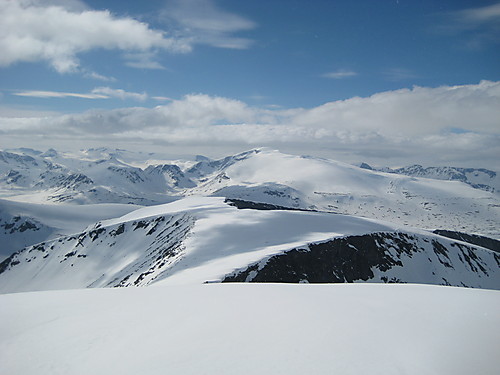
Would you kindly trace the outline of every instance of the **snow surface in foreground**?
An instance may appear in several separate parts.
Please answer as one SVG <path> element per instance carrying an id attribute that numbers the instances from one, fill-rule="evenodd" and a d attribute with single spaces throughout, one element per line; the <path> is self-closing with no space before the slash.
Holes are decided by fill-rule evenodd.
<path id="1" fill-rule="evenodd" d="M 20 374 L 261 374 L 454 374 L 497 374 L 500 363 L 497 351 L 500 344 L 500 291 L 417 285 L 340 284 L 336 285 L 219 284 L 211 285 L 141 288 L 56 291 L 0 295 L 0 374 Z"/>

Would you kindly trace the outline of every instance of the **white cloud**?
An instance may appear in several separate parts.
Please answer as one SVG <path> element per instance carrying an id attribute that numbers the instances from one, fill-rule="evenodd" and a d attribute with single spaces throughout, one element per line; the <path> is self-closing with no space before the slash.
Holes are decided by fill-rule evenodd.
<path id="1" fill-rule="evenodd" d="M 47 98 L 64 98 L 69 97 L 89 99 L 107 99 L 108 96 L 96 93 L 87 93 L 89 94 L 81 93 L 60 92 L 50 91 L 39 91 L 33 90 L 31 91 L 24 91 L 13 93 L 13 95 L 20 96 L 28 97 Z"/>
<path id="2" fill-rule="evenodd" d="M 179 32 L 194 43 L 204 44 L 220 48 L 243 49 L 249 48 L 253 42 L 251 39 L 234 36 L 234 33 L 253 29 L 257 26 L 254 22 L 241 16 L 222 10 L 211 0 L 170 0 L 162 15 L 167 22 L 172 23 L 179 28 Z"/>
<path id="3" fill-rule="evenodd" d="M 451 128 L 459 128 L 477 132 L 497 133 L 499 128 L 500 108 L 500 82 L 483 81 L 476 85 L 446 86 L 435 88 L 417 87 L 379 93 L 366 98 L 354 98 L 342 101 L 331 102 L 304 112 L 296 116 L 293 120 L 295 124 L 361 132 L 375 131 L 388 136 L 419 136 L 439 133 Z"/>
<path id="4" fill-rule="evenodd" d="M 63 7 L 68 10 L 75 12 L 81 12 L 89 10 L 89 8 L 83 1 L 77 0 L 20 0 L 27 4 L 41 5 L 48 6 L 58 6 Z"/>
<path id="5" fill-rule="evenodd" d="M 74 98 L 93 99 L 101 99 L 118 98 L 124 100 L 129 100 L 144 101 L 148 99 L 148 95 L 145 93 L 128 92 L 122 89 L 113 89 L 109 87 L 97 87 L 89 93 L 77 93 L 67 92 L 49 91 L 31 90 L 15 92 L 13 95 L 25 97 L 48 98 L 66 98 L 70 97 Z"/>
<path id="6" fill-rule="evenodd" d="M 463 24 L 467 24 L 471 27 L 476 27 L 480 25 L 489 24 L 497 24 L 500 20 L 500 3 L 496 3 L 491 5 L 477 8 L 471 8 L 460 11 L 454 13 L 455 17 L 459 19 Z"/>
<path id="7" fill-rule="evenodd" d="M 357 97 L 341 101 L 335 101 L 310 109 L 296 108 L 287 110 L 252 107 L 238 100 L 195 94 L 152 108 L 129 108 L 110 110 L 98 110 L 43 119 L 0 119 L 1 142 L 16 142 L 24 146 L 30 146 L 29 142 L 38 142 L 45 136 L 51 147 L 58 148 L 57 141 L 67 148 L 68 141 L 78 142 L 78 147 L 98 142 L 115 143 L 121 147 L 129 143 L 141 148 L 166 147 L 184 154 L 197 154 L 210 147 L 218 154 L 260 146 L 270 146 L 286 152 L 314 154 L 350 162 L 366 161 L 379 165 L 399 165 L 413 163 L 497 168 L 500 149 L 500 82 L 481 81 L 480 84 L 431 88 L 421 87 L 384 92 L 363 98 Z"/>
<path id="8" fill-rule="evenodd" d="M 169 97 L 161 96 L 153 96 L 152 99 L 159 101 L 172 101 L 173 99 Z"/>
<path id="9" fill-rule="evenodd" d="M 166 68 L 155 60 L 156 56 L 156 52 L 152 51 L 146 51 L 142 52 L 128 53 L 124 54 L 124 58 L 127 60 L 125 64 L 127 66 L 135 68 L 140 69 L 161 70 Z"/>
<path id="10" fill-rule="evenodd" d="M 168 126 L 180 127 L 193 126 L 198 127 L 219 124 L 241 123 L 254 119 L 256 111 L 240 101 L 221 97 L 214 97 L 202 94 L 188 95 L 181 100 L 175 100 L 166 105 L 156 107 L 154 112 L 162 118 L 160 125 L 165 124 Z"/>
<path id="11" fill-rule="evenodd" d="M 33 118 L 48 117 L 55 117 L 61 114 L 55 111 L 51 111 L 36 109 L 35 107 L 25 106 L 16 105 L 16 106 L 0 106 L 0 119 L 5 118 L 30 118 L 35 117 Z"/>
<path id="12" fill-rule="evenodd" d="M 130 99 L 140 101 L 144 101 L 148 99 L 148 95 L 146 93 L 142 93 L 128 92 L 122 89 L 113 89 L 109 87 L 99 87 L 92 90 L 92 94 L 102 95 L 108 97 L 115 97 L 124 100 Z"/>
<path id="13" fill-rule="evenodd" d="M 116 78 L 102 75 L 95 72 L 87 72 L 86 74 L 85 72 L 85 77 L 88 78 L 94 79 L 106 82 L 116 82 Z"/>
<path id="14" fill-rule="evenodd" d="M 0 0 L 0 66 L 7 66 L 19 62 L 27 62 L 46 61 L 60 73 L 73 72 L 79 68 L 78 54 L 95 49 L 114 49 L 129 52 L 146 53 L 158 49 L 173 52 L 186 52 L 191 50 L 191 45 L 184 40 L 167 36 L 163 31 L 151 29 L 148 25 L 128 17 L 116 17 L 108 11 L 87 10 L 79 1 L 64 2 L 60 1 L 14 0 Z"/>
<path id="15" fill-rule="evenodd" d="M 190 52 L 194 44 L 204 44 L 216 47 L 240 49 L 248 48 L 254 42 L 247 38 L 235 36 L 235 33 L 252 29 L 256 26 L 254 22 L 235 14 L 222 10 L 210 0 L 172 0 L 162 13 L 162 17 L 174 31 L 170 33 L 152 28 L 147 24 L 129 17 L 119 17 L 105 10 L 93 10 L 81 1 L 75 0 L 0 0 L 0 68 L 21 62 L 34 62 L 45 61 L 57 71 L 63 73 L 80 71 L 90 78 L 108 81 L 113 79 L 93 72 L 86 72 L 81 68 L 78 56 L 83 53 L 97 49 L 117 50 L 122 52 L 127 66 L 143 69 L 164 69 L 157 56 L 159 51 L 178 53 Z"/>
<path id="16" fill-rule="evenodd" d="M 357 73 L 351 70 L 350 70 L 341 69 L 334 72 L 332 72 L 326 73 L 322 76 L 326 78 L 337 79 L 341 79 L 346 78 L 353 77 L 357 75 Z"/>
<path id="17" fill-rule="evenodd" d="M 496 44 L 500 43 L 500 3 L 480 7 L 470 8 L 444 14 L 444 18 L 440 20 L 440 24 L 435 29 L 450 34 L 464 35 L 465 45 L 470 48 L 482 48 L 489 44 Z"/>

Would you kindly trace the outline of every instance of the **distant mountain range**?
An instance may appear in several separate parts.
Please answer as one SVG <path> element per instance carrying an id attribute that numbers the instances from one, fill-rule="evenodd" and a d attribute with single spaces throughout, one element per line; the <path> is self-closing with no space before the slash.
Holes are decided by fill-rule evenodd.
<path id="1" fill-rule="evenodd" d="M 132 153 L 124 150 L 90 149 L 75 154 L 19 149 L 0 152 L 0 262 L 0 290 L 4 292 L 53 289 L 242 281 L 253 282 L 381 282 L 420 283 L 500 289 L 500 258 L 498 251 L 500 205 L 495 172 L 481 169 L 411 167 L 392 170 L 375 170 L 365 164 L 359 167 L 321 158 L 287 155 L 270 149 L 256 149 L 215 160 L 199 156 L 194 161 L 169 161 L 150 153 Z"/>
<path id="2" fill-rule="evenodd" d="M 393 169 L 385 167 L 383 168 L 374 168 L 366 163 L 362 163 L 360 167 L 368 170 L 399 174 L 403 175 L 441 180 L 458 181 L 465 183 L 474 188 L 492 192 L 500 192 L 500 179 L 497 178 L 497 173 L 488 169 L 478 168 L 437 167 L 424 167 L 418 164 L 401 168 Z"/>

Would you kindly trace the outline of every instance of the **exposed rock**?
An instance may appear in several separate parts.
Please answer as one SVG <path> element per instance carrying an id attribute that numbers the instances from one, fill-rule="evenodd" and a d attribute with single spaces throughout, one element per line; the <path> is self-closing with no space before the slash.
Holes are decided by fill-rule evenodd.
<path id="1" fill-rule="evenodd" d="M 435 237 L 423 237 L 398 232 L 394 233 L 375 233 L 359 236 L 351 236 L 318 243 L 310 244 L 306 247 L 296 248 L 270 257 L 224 277 L 222 282 L 245 282 L 326 283 L 381 282 L 417 283 L 477 287 L 486 287 L 500 290 L 500 255 L 477 247 L 440 240 Z"/>

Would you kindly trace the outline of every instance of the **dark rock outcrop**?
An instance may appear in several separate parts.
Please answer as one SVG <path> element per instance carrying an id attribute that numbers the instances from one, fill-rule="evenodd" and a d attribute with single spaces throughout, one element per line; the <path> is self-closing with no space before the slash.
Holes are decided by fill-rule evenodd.
<path id="1" fill-rule="evenodd" d="M 473 234 L 469 234 L 461 232 L 446 230 L 434 230 L 433 233 L 446 237 L 453 239 L 458 240 L 479 246 L 492 250 L 500 254 L 500 241 L 487 237 Z"/>
<path id="2" fill-rule="evenodd" d="M 475 287 L 484 287 L 500 289 L 500 255 L 477 247 L 446 241 L 440 241 L 438 237 L 427 237 L 398 232 L 392 233 L 377 233 L 333 239 L 322 243 L 314 243 L 304 247 L 292 249 L 270 257 L 224 277 L 223 282 L 244 282 L 323 283 L 382 282 L 418 283 Z"/>

